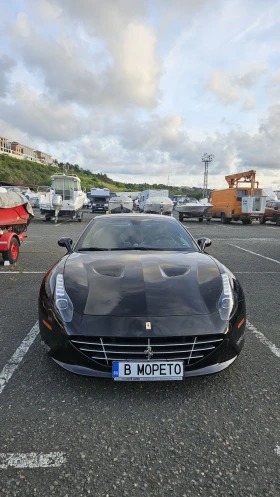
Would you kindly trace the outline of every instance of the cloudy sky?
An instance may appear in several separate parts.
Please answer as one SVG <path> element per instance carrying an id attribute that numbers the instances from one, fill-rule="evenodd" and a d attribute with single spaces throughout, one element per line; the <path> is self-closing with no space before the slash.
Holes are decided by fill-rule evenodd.
<path id="1" fill-rule="evenodd" d="M 169 182 L 174 185 L 203 186 L 203 164 L 200 159 L 204 153 L 214 154 L 209 181 L 209 187 L 223 187 L 225 174 L 255 168 L 263 185 L 280 189 L 280 0 L 19 0 L 0 0 L 0 135 L 48 152 L 59 160 L 76 163 L 95 172 L 103 172 L 117 180 L 143 182 Z"/>

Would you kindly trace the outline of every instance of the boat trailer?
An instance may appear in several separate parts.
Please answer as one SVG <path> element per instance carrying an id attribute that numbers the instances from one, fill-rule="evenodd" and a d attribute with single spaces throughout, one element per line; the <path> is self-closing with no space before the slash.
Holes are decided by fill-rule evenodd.
<path id="1" fill-rule="evenodd" d="M 21 194 L 13 192 L 0 192 L 0 252 L 3 258 L 5 267 L 18 261 L 19 253 L 19 248 L 24 240 L 27 236 L 26 233 L 27 227 L 34 216 L 33 211 L 27 199 Z"/>
<path id="2" fill-rule="evenodd" d="M 18 260 L 19 254 L 19 248 L 22 243 L 27 236 L 24 232 L 19 234 L 11 230 L 4 231 L 0 228 L 0 252 L 2 255 L 4 262 L 4 267 L 14 263 Z"/>

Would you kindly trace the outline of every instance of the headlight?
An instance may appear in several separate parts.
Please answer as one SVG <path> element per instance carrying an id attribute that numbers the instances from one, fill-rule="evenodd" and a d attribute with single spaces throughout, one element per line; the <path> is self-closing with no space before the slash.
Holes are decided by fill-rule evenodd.
<path id="1" fill-rule="evenodd" d="M 218 309 L 220 316 L 223 321 L 228 321 L 232 312 L 234 304 L 234 301 L 233 294 L 228 275 L 226 273 L 222 273 L 221 275 L 223 287 L 223 290 L 218 303 Z"/>
<path id="2" fill-rule="evenodd" d="M 108 207 L 108 203 L 105 203 L 104 206 L 106 209 Z"/>
<path id="3" fill-rule="evenodd" d="M 97 205 L 94 203 L 90 204 L 94 207 Z"/>
<path id="4" fill-rule="evenodd" d="M 58 274 L 56 278 L 55 297 L 55 304 L 64 322 L 69 322 L 72 320 L 73 314 L 73 305 L 68 295 L 65 290 L 64 283 L 64 279 L 62 274 Z"/>

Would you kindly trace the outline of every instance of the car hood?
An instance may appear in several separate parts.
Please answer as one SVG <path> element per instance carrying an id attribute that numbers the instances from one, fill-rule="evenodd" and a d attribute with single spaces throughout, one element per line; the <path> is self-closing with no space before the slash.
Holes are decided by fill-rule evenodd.
<path id="1" fill-rule="evenodd" d="M 65 264 L 64 272 L 65 288 L 73 303 L 75 311 L 81 314 L 96 316 L 176 316 L 202 314 L 209 314 L 217 311 L 217 302 L 222 290 L 222 283 L 219 269 L 214 261 L 210 256 L 197 252 L 190 253 L 150 252 L 131 252 L 85 253 L 74 253 L 69 256 Z"/>

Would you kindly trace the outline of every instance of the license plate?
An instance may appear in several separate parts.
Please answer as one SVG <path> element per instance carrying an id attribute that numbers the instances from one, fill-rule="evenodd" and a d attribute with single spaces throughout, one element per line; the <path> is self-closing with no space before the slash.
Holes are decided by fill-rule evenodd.
<path id="1" fill-rule="evenodd" d="M 124 362 L 113 362 L 112 369 L 112 376 L 115 381 L 153 381 L 176 380 L 182 380 L 184 376 L 184 363 L 180 361 L 157 362 L 153 361 L 139 362 L 130 362 L 126 361 Z"/>

